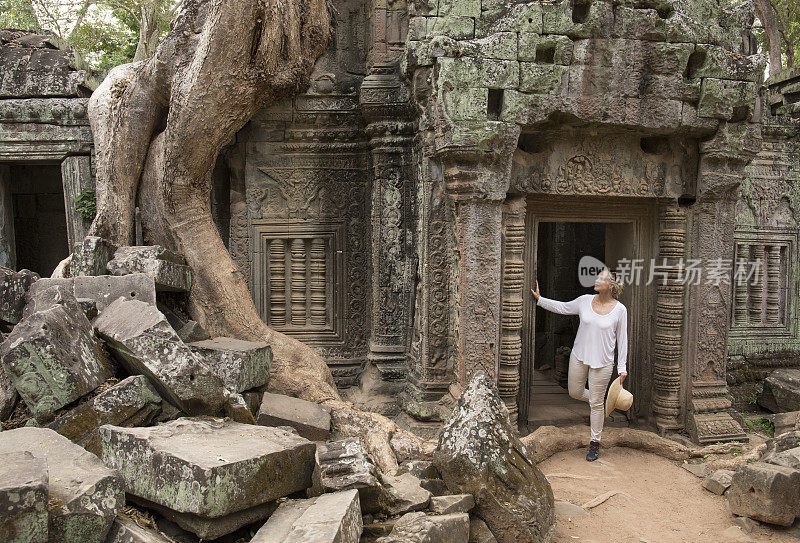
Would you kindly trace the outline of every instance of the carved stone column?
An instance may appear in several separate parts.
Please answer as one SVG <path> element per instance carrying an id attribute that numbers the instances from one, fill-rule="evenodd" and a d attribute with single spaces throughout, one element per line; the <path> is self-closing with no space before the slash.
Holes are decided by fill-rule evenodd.
<path id="1" fill-rule="evenodd" d="M 746 437 L 742 427 L 732 415 L 732 403 L 726 380 L 727 335 L 731 316 L 734 240 L 735 206 L 744 169 L 760 145 L 760 129 L 758 125 L 743 124 L 723 126 L 712 140 L 701 144 L 697 200 L 692 206 L 692 259 L 698 259 L 703 271 L 700 281 L 687 281 L 686 313 L 689 317 L 687 337 L 690 383 L 688 429 L 695 440 L 700 443 L 741 440 Z M 717 264 L 722 271 L 720 281 L 708 276 L 708 271 Z"/>
<path id="2" fill-rule="evenodd" d="M 679 263 L 685 262 L 686 244 L 686 211 L 672 202 L 661 205 L 659 212 L 659 251 L 657 263 L 666 274 L 666 279 L 657 283 L 656 288 L 657 295 L 656 324 L 654 343 L 653 410 L 658 428 L 662 432 L 681 428 L 681 400 L 680 396 L 683 354 L 683 314 L 685 285 L 679 278 Z"/>
<path id="3" fill-rule="evenodd" d="M 525 242 L 525 196 L 509 195 L 503 205 L 502 245 L 503 259 L 501 296 L 501 328 L 498 381 L 500 395 L 508 408 L 512 420 L 512 424 L 516 424 L 518 409 L 517 401 L 520 379 L 519 367 L 522 349 L 521 335 L 524 290 L 523 286 L 524 274 L 524 265 L 523 254 Z"/>
<path id="4" fill-rule="evenodd" d="M 75 210 L 75 200 L 82 190 L 94 190 L 94 184 L 91 169 L 91 160 L 89 155 L 67 156 L 62 162 L 61 167 L 66 216 L 67 222 L 68 245 L 71 249 L 76 242 L 83 240 L 93 220 L 85 218 Z"/>
<path id="5" fill-rule="evenodd" d="M 368 359 L 374 363 L 384 380 L 401 380 L 407 375 L 406 355 L 409 341 L 408 334 L 410 326 L 410 296 L 413 267 L 412 222 L 412 200 L 413 174 L 411 166 L 411 141 L 413 126 L 409 119 L 411 114 L 409 90 L 391 67 L 377 68 L 363 80 L 359 100 L 367 123 L 366 131 L 370 138 L 374 174 L 372 200 L 372 264 L 373 270 L 372 293 L 372 324 Z"/>
<path id="6" fill-rule="evenodd" d="M 16 269 L 16 244 L 14 230 L 14 217 L 12 199 L 10 169 L 7 165 L 0 165 L 0 266 Z"/>

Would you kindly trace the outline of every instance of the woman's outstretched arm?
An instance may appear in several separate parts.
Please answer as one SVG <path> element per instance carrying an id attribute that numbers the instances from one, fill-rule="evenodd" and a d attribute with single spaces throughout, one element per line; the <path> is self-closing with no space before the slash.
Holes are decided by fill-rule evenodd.
<path id="1" fill-rule="evenodd" d="M 618 375 L 627 374 L 627 359 L 628 347 L 627 324 L 627 308 L 622 306 L 616 329 L 616 340 L 618 359 Z"/>
<path id="2" fill-rule="evenodd" d="M 536 304 L 549 311 L 561 314 L 579 314 L 582 295 L 573 300 L 566 302 L 559 301 L 547 298 L 540 295 Z"/>

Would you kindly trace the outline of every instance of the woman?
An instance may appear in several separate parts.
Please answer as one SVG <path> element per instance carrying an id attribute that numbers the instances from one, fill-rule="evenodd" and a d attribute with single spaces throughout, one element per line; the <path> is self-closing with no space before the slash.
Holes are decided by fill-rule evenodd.
<path id="1" fill-rule="evenodd" d="M 586 294 L 566 303 L 540 296 L 537 280 L 536 290 L 530 289 L 539 306 L 558 314 L 576 314 L 580 316 L 580 323 L 570 357 L 568 373 L 568 386 L 570 397 L 590 403 L 590 443 L 586 459 L 591 462 L 598 458 L 601 435 L 605 416 L 604 409 L 604 396 L 613 371 L 615 342 L 618 349 L 618 372 L 621 384 L 627 376 L 626 362 L 628 349 L 627 332 L 627 308 L 617 299 L 623 288 L 615 273 L 605 269 L 598 274 L 594 286 L 597 295 Z"/>

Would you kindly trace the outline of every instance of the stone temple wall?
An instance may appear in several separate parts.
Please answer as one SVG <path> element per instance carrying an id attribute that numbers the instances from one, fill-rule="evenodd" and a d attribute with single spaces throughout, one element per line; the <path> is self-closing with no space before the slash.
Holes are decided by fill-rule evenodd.
<path id="1" fill-rule="evenodd" d="M 784 367 L 800 368 L 800 323 L 798 319 L 800 286 L 800 276 L 798 246 L 800 231 L 800 122 L 800 70 L 785 71 L 767 81 L 765 90 L 761 149 L 749 166 L 739 192 L 736 208 L 735 252 L 738 258 L 761 261 L 758 285 L 753 280 L 734 288 L 728 347 L 728 378 L 736 407 L 744 411 L 754 410 L 760 382 L 774 369 Z"/>

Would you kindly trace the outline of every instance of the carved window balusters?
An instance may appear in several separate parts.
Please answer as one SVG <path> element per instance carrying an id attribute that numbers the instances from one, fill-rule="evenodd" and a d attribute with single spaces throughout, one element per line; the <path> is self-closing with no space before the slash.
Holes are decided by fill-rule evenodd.
<path id="1" fill-rule="evenodd" d="M 343 267 L 342 226 L 337 224 L 326 225 L 302 223 L 287 225 L 266 223 L 254 225 L 255 246 L 253 280 L 257 308 L 267 324 L 278 330 L 310 340 L 332 340 L 340 339 L 343 303 L 341 293 L 343 280 L 341 276 Z"/>
<path id="2" fill-rule="evenodd" d="M 739 265 L 740 261 L 745 268 L 738 278 L 735 273 L 733 286 L 734 304 L 732 314 L 732 329 L 753 328 L 765 329 L 786 327 L 788 323 L 790 299 L 788 295 L 791 275 L 790 264 L 793 244 L 791 239 L 773 239 L 767 240 L 761 239 L 741 239 L 736 242 L 736 256 L 733 262 Z"/>

